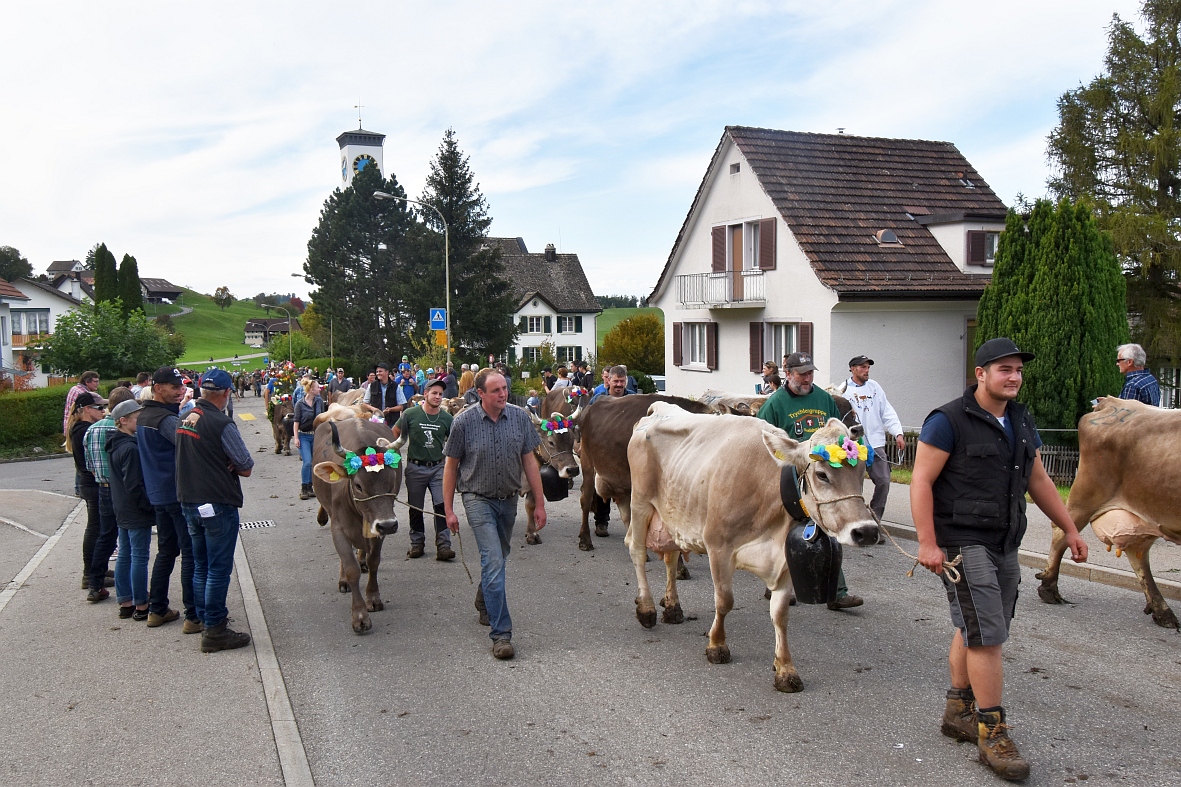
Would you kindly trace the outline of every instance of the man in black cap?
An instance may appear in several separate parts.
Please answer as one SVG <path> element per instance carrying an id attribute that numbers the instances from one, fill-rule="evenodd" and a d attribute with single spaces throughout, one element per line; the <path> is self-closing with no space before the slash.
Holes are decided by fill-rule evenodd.
<path id="1" fill-rule="evenodd" d="M 427 382 L 421 407 L 412 407 L 404 411 L 393 428 L 395 439 L 405 439 L 408 444 L 407 459 L 404 474 L 409 505 L 410 541 L 408 557 L 419 558 L 425 554 L 425 527 L 422 509 L 425 502 L 426 490 L 430 490 L 433 502 L 436 560 L 449 561 L 456 556 L 450 545 L 450 532 L 446 526 L 443 499 L 444 446 L 450 433 L 452 415 L 440 408 L 446 383 L 442 380 L 434 379 Z"/>
<path id="2" fill-rule="evenodd" d="M 1030 768 L 1008 735 L 1002 703 L 1003 676 L 1002 645 L 1007 639 L 1015 607 L 1020 573 L 1018 549 L 1026 529 L 1025 492 L 1064 531 L 1074 562 L 1085 562 L 1088 550 L 1040 459 L 1040 441 L 1031 414 L 1015 400 L 1023 382 L 1023 364 L 1034 357 L 1003 337 L 983 342 L 975 356 L 977 383 L 927 417 L 920 435 L 911 484 L 911 506 L 919 543 L 918 561 L 943 578 L 955 631 L 949 653 L 951 687 L 947 694 L 941 732 L 951 738 L 977 742 L 981 761 L 1004 779 L 1017 780 L 1026 778 Z M 944 569 L 945 561 L 958 562 L 959 579 L 953 583 Z"/>
<path id="3" fill-rule="evenodd" d="M 366 403 L 373 407 L 383 414 L 387 424 L 391 424 L 402 410 L 402 406 L 397 404 L 397 382 L 391 378 L 389 365 L 383 362 L 378 364 L 376 368 L 376 379 L 369 385 Z"/>
<path id="4" fill-rule="evenodd" d="M 883 517 L 891 483 L 890 468 L 885 452 L 887 434 L 893 435 L 899 452 L 905 450 L 905 441 L 900 420 L 881 386 L 870 378 L 870 368 L 875 362 L 867 356 L 859 355 L 849 361 L 850 374 L 843 395 L 854 409 L 864 429 L 866 441 L 875 455 L 875 460 L 868 469 L 870 479 L 875 488 L 870 507 L 879 520 Z"/>

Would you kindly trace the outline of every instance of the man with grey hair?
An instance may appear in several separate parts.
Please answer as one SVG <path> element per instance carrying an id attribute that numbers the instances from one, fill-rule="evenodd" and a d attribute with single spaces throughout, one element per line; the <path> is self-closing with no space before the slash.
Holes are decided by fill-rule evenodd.
<path id="1" fill-rule="evenodd" d="M 1117 348 L 1117 364 L 1120 370 L 1125 376 L 1125 384 L 1118 398 L 1138 401 L 1154 406 L 1160 406 L 1160 390 L 1158 382 L 1152 374 L 1145 369 L 1146 354 L 1141 345 L 1132 343 L 1122 345 Z"/>

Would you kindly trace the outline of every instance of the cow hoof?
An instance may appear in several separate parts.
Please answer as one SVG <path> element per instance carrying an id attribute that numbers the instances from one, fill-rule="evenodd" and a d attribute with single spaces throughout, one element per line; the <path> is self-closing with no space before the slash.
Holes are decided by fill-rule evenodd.
<path id="1" fill-rule="evenodd" d="M 662 616 L 662 622 L 669 624 L 680 624 L 684 622 L 684 617 L 681 606 L 678 603 L 664 609 Z"/>
<path id="2" fill-rule="evenodd" d="M 692 578 L 686 566 L 682 563 L 677 569 L 676 578 L 678 580 L 688 580 Z"/>
<path id="3" fill-rule="evenodd" d="M 338 591 L 343 594 L 351 591 L 350 585 L 347 582 L 342 581 L 338 582 Z"/>
<path id="4" fill-rule="evenodd" d="M 1060 595 L 1056 584 L 1050 585 L 1042 584 L 1037 590 L 1039 596 L 1044 603 L 1051 604 L 1063 604 L 1067 603 Z"/>
<path id="5" fill-rule="evenodd" d="M 803 687 L 802 681 L 798 673 L 794 670 L 789 672 L 777 673 L 774 679 L 774 685 L 776 690 L 787 693 L 793 693 L 801 691 Z"/>
<path id="6" fill-rule="evenodd" d="M 531 533 L 526 535 L 525 543 L 528 545 L 537 545 L 542 543 L 542 542 L 538 534 L 534 533 Z"/>
<path id="7" fill-rule="evenodd" d="M 769 588 L 765 590 L 764 595 L 764 599 L 766 600 L 770 600 L 772 596 L 772 592 Z"/>
<path id="8" fill-rule="evenodd" d="M 596 548 L 588 541 L 584 541 L 580 540 L 578 546 L 581 551 L 592 551 Z"/>
<path id="9" fill-rule="evenodd" d="M 291 453 L 289 449 L 288 449 L 284 451 L 284 455 L 287 456 L 291 456 Z"/>
<path id="10" fill-rule="evenodd" d="M 636 616 L 638 620 L 644 628 L 653 628 L 656 623 L 656 613 L 654 609 L 646 611 L 643 611 L 637 608 Z"/>
<path id="11" fill-rule="evenodd" d="M 278 456 L 281 452 L 281 448 L 276 448 L 274 453 Z"/>
<path id="12" fill-rule="evenodd" d="M 372 601 L 367 602 L 367 610 L 371 612 L 380 611 L 384 610 L 384 604 L 379 598 L 378 600 Z"/>
<path id="13" fill-rule="evenodd" d="M 596 525 L 595 530 L 595 536 L 598 537 L 604 538 L 609 536 L 608 528 L 605 526 L 600 527 Z"/>
<path id="14" fill-rule="evenodd" d="M 356 634 L 361 635 L 367 634 L 372 629 L 372 622 L 367 618 L 365 618 L 353 623 L 353 629 Z"/>
<path id="15" fill-rule="evenodd" d="M 716 646 L 707 647 L 706 653 L 707 661 L 712 664 L 722 664 L 729 663 L 731 659 L 731 655 L 728 646 L 723 645 L 714 647 Z"/>
<path id="16" fill-rule="evenodd" d="M 1177 629 L 1180 628 L 1178 619 L 1171 609 L 1167 608 L 1160 612 L 1151 612 L 1154 623 L 1160 627 Z"/>
<path id="17" fill-rule="evenodd" d="M 366 562 L 362 561 L 359 564 L 360 568 L 360 572 L 364 574 L 368 572 L 368 567 Z"/>

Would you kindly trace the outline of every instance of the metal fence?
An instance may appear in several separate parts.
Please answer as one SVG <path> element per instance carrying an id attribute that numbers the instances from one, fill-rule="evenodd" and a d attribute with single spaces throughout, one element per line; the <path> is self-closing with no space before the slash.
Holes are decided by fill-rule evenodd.
<path id="1" fill-rule="evenodd" d="M 1040 449 L 1043 464 L 1054 483 L 1059 486 L 1068 487 L 1072 485 L 1078 469 L 1079 451 L 1078 447 L 1044 444 Z M 913 469 L 914 457 L 917 446 L 918 430 L 907 430 L 904 436 L 905 448 L 900 452 L 893 441 L 888 441 L 885 448 L 888 460 L 893 464 L 908 470 Z M 1077 430 L 1045 430 L 1047 431 L 1073 433 Z"/>

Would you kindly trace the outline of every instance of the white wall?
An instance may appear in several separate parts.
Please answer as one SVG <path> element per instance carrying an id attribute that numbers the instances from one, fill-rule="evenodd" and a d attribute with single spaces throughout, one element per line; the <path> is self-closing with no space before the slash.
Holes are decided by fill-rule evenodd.
<path id="1" fill-rule="evenodd" d="M 9 305 L 8 301 L 0 300 L 0 324 L 0 361 L 6 368 L 14 368 L 12 356 L 11 331 L 12 326 Z"/>
<path id="2" fill-rule="evenodd" d="M 342 162 L 345 166 L 345 175 L 342 186 L 346 188 L 350 186 L 355 173 L 353 166 L 356 157 L 362 154 L 366 154 L 372 157 L 377 162 L 379 169 L 383 176 L 385 171 L 383 156 L 383 147 L 379 145 L 361 145 L 350 143 L 340 150 Z"/>
<path id="3" fill-rule="evenodd" d="M 561 317 L 582 317 L 582 331 L 576 333 L 568 332 L 558 333 L 558 313 L 543 299 L 539 297 L 531 300 L 513 315 L 514 322 L 519 323 L 521 317 L 550 317 L 551 325 L 551 333 L 520 333 L 515 344 L 517 359 L 523 359 L 525 347 L 538 347 L 544 342 L 551 342 L 555 347 L 564 346 L 582 346 L 582 359 L 587 359 L 596 352 L 597 328 L 597 314 L 592 312 L 584 313 L 562 313 Z"/>

